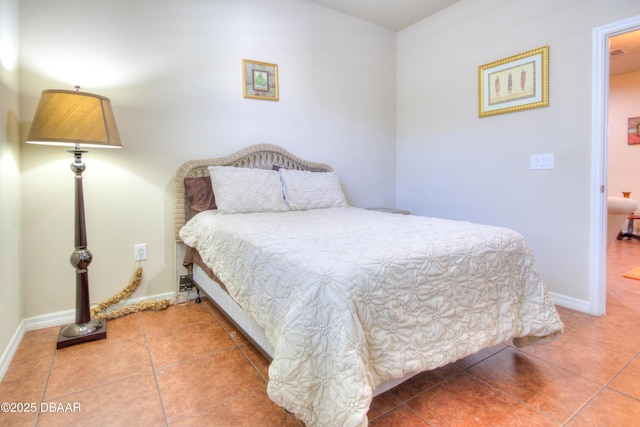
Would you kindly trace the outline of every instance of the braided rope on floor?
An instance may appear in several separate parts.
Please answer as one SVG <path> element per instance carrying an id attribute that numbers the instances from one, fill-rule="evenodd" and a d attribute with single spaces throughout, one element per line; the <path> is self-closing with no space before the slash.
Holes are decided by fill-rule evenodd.
<path id="1" fill-rule="evenodd" d="M 132 313 L 147 310 L 154 310 L 156 311 L 163 310 L 175 303 L 174 301 L 169 299 L 153 300 L 147 300 L 116 309 L 106 312 L 107 308 L 131 296 L 138 288 L 142 281 L 142 267 L 138 265 L 129 283 L 122 291 L 94 307 L 91 311 L 91 317 L 95 319 L 105 319 L 110 320 Z"/>

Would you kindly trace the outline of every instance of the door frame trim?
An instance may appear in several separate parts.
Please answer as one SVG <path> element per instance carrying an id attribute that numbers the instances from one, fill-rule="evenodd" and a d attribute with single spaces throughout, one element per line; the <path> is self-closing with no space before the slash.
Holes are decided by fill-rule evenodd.
<path id="1" fill-rule="evenodd" d="M 607 207 L 606 198 L 607 191 L 608 129 L 609 75 L 609 38 L 624 33 L 640 29 L 640 15 L 595 28 L 593 32 L 593 52 L 592 77 L 593 81 L 592 100 L 592 151 L 591 174 L 590 250 L 589 287 L 589 313 L 596 315 L 606 315 L 606 257 L 607 253 L 606 240 Z"/>

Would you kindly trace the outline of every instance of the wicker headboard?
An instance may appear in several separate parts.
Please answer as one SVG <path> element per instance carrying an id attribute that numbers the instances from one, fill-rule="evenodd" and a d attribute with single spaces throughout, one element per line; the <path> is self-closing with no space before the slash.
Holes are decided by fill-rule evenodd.
<path id="1" fill-rule="evenodd" d="M 184 183 L 184 177 L 200 177 L 209 175 L 207 166 L 230 166 L 252 168 L 271 169 L 274 165 L 288 169 L 328 172 L 333 170 L 329 165 L 322 163 L 310 162 L 296 156 L 279 146 L 268 144 L 256 144 L 225 157 L 187 161 L 178 169 L 175 179 L 175 201 L 174 216 L 175 240 L 180 241 L 178 232 L 195 213 L 189 206 Z"/>

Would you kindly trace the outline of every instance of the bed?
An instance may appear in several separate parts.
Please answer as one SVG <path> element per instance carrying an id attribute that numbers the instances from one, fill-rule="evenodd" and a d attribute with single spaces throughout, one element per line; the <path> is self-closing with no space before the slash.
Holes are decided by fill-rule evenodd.
<path id="1" fill-rule="evenodd" d="M 505 228 L 413 215 L 400 215 L 348 206 L 336 174 L 329 165 L 306 161 L 273 144 L 254 145 L 226 157 L 189 161 L 180 167 L 175 178 L 175 234 L 195 283 L 270 360 L 268 391 L 270 398 L 310 426 L 366 426 L 367 412 L 372 398 L 420 372 L 433 369 L 510 339 L 517 347 L 551 342 L 560 336 L 564 329 L 539 273 L 527 242 L 519 233 Z"/>

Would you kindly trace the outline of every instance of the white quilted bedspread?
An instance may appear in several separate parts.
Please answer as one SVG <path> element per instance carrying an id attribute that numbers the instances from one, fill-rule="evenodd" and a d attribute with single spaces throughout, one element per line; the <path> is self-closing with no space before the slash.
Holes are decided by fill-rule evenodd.
<path id="1" fill-rule="evenodd" d="M 333 208 L 307 211 L 221 215 L 209 210 L 197 215 L 179 232 L 183 241 L 198 250 L 205 261 L 225 284 L 230 294 L 265 331 L 276 351 L 269 372 L 268 392 L 271 399 L 295 414 L 309 426 L 365 426 L 373 389 L 382 381 L 441 366 L 513 337 L 516 345 L 551 341 L 562 333 L 563 326 L 538 272 L 530 249 L 521 235 L 509 229 L 427 217 L 398 215 L 354 208 Z"/>

